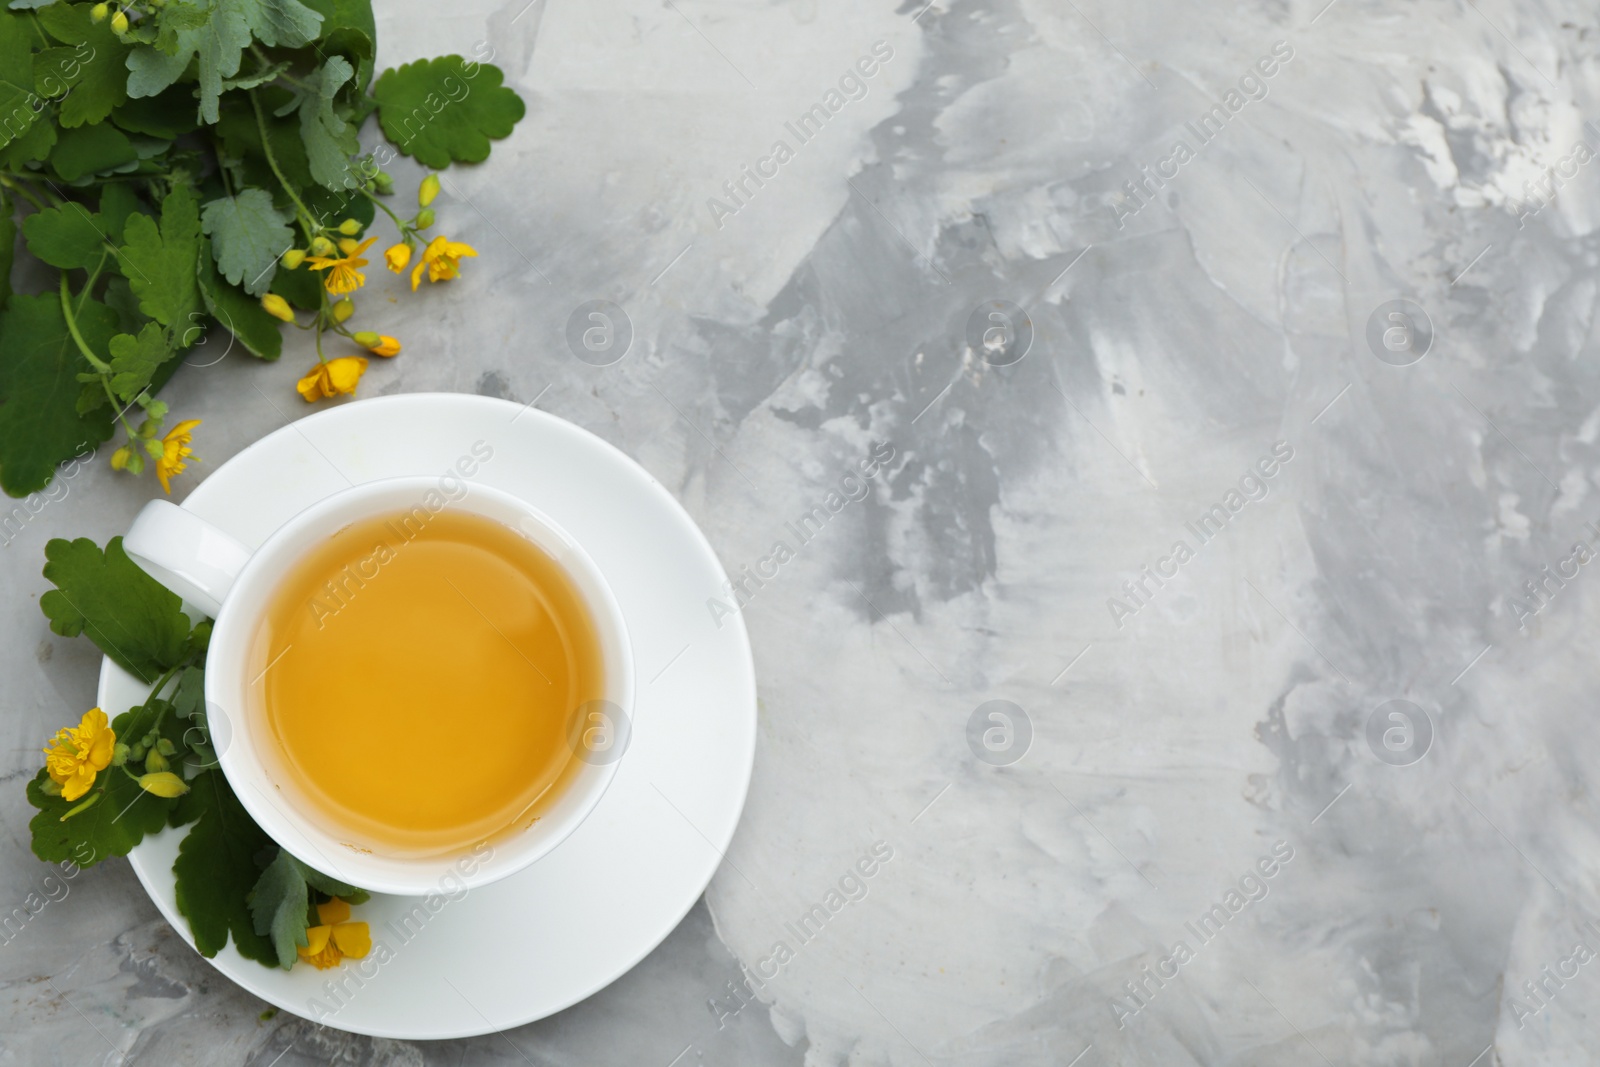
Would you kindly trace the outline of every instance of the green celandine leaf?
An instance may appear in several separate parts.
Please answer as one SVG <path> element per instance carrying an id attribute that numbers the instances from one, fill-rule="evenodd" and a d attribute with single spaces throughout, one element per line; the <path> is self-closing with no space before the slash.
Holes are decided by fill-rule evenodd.
<path id="1" fill-rule="evenodd" d="M 113 122 L 125 131 L 171 140 L 197 129 L 199 124 L 195 110 L 192 89 L 188 86 L 174 86 L 156 95 L 129 100 L 114 110 L 111 117 Z"/>
<path id="2" fill-rule="evenodd" d="M 38 17 L 46 32 L 67 47 L 44 49 L 34 57 L 35 90 L 52 100 L 60 97 L 58 123 L 66 129 L 103 121 L 112 110 L 126 100 L 127 58 L 130 48 L 111 30 L 109 18 L 97 24 L 91 18 L 91 4 L 56 3 L 42 9 Z"/>
<path id="3" fill-rule="evenodd" d="M 127 136 L 111 125 L 95 124 L 61 131 L 48 157 L 51 166 L 63 181 L 71 183 L 90 175 L 113 171 L 138 160 L 138 152 Z"/>
<path id="4" fill-rule="evenodd" d="M 257 297 L 267 291 L 281 255 L 293 246 L 295 234 L 289 224 L 293 214 L 277 209 L 267 191 L 247 187 L 234 196 L 212 200 L 204 206 L 201 215 L 202 228 L 211 238 L 211 246 L 216 267 L 228 281 L 243 288 L 246 293 Z"/>
<path id="5" fill-rule="evenodd" d="M 106 239 L 113 247 L 123 243 L 125 226 L 129 216 L 141 209 L 140 200 L 127 183 L 115 182 L 104 185 L 101 191 L 98 214 L 99 220 L 104 226 Z"/>
<path id="6" fill-rule="evenodd" d="M 29 164 L 45 160 L 58 139 L 58 129 L 46 115 L 31 124 L 23 134 L 14 138 L 0 150 L 0 166 L 13 170 L 22 170 Z M 0 144 L 4 141 L 5 131 L 0 127 Z"/>
<path id="7" fill-rule="evenodd" d="M 43 262 L 62 269 L 93 269 L 109 249 L 105 220 L 76 202 L 69 203 L 34 213 L 25 219 L 22 227 L 28 251 Z"/>
<path id="8" fill-rule="evenodd" d="M 122 333 L 113 336 L 109 343 L 112 391 L 124 402 L 130 402 L 146 388 L 161 365 L 176 354 L 168 344 L 166 332 L 156 322 L 147 322 L 137 335 Z"/>
<path id="9" fill-rule="evenodd" d="M 17 227 L 12 206 L 5 196 L 0 195 L 0 309 L 4 309 L 9 302 L 12 294 L 11 278 L 17 233 Z"/>
<path id="10" fill-rule="evenodd" d="M 239 89 L 247 90 L 271 82 L 291 68 L 292 64 L 286 61 L 264 66 L 246 75 L 223 80 L 224 91 Z"/>
<path id="11" fill-rule="evenodd" d="M 370 896 L 365 891 L 327 875 L 303 863 L 291 856 L 289 860 L 299 871 L 306 884 L 320 893 L 330 897 L 339 897 L 351 903 L 361 903 Z"/>
<path id="12" fill-rule="evenodd" d="M 274 844 L 242 807 L 219 769 L 199 773 L 190 783 L 190 792 L 179 798 L 170 822 L 174 827 L 194 823 L 180 846 L 174 865 L 177 909 L 187 918 L 197 951 L 210 959 L 228 943 L 230 933 L 237 950 L 244 957 L 273 967 L 279 963 L 278 953 L 268 935 L 257 934 L 248 899 L 262 873 L 254 858 Z"/>
<path id="13" fill-rule="evenodd" d="M 490 140 L 507 137 L 525 113 L 525 104 L 514 91 L 502 85 L 503 73 L 492 65 L 467 62 L 456 55 L 415 62 L 384 71 L 373 87 L 380 123 L 386 136 L 402 150 L 425 165 L 439 170 L 453 162 L 481 162 L 490 154 Z"/>
<path id="14" fill-rule="evenodd" d="M 181 599 L 148 575 L 127 557 L 120 537 L 113 537 L 103 551 L 88 538 L 73 540 L 53 539 L 46 544 L 44 576 L 57 587 L 41 595 L 40 606 L 55 633 L 69 637 L 84 633 L 113 661 L 149 684 L 184 659 L 191 624 L 181 609 Z"/>
<path id="15" fill-rule="evenodd" d="M 317 45 L 319 53 L 324 56 L 342 55 L 355 67 L 355 90 L 364 94 L 372 77 L 375 52 L 376 29 L 370 0 L 306 0 L 307 5 L 323 16 L 321 35 Z M 357 117 L 365 118 L 365 111 Z"/>
<path id="16" fill-rule="evenodd" d="M 280 848 L 276 857 L 262 873 L 248 897 L 255 934 L 270 938 L 275 950 L 278 966 L 286 970 L 291 968 L 298 958 L 297 949 L 308 945 L 306 931 L 308 927 L 309 889 L 300 867 L 288 853 Z"/>
<path id="17" fill-rule="evenodd" d="M 298 113 L 301 134 L 312 178 L 329 189 L 350 188 L 361 184 L 359 176 L 352 168 L 351 158 L 359 148 L 356 128 L 334 109 L 334 100 L 341 87 L 353 78 L 354 71 L 350 63 L 339 56 L 330 56 L 324 65 L 306 79 L 307 89 L 301 93 L 295 106 Z"/>
<path id="18" fill-rule="evenodd" d="M 197 274 L 202 239 L 198 212 L 193 194 L 184 186 L 177 186 L 163 202 L 159 227 L 149 215 L 137 214 L 129 216 L 126 224 L 119 268 L 126 278 L 144 313 L 169 328 L 182 332 L 188 329 L 200 307 Z"/>
<path id="19" fill-rule="evenodd" d="M 226 282 L 214 267 L 210 246 L 203 246 L 199 275 L 200 287 L 205 306 L 210 315 L 230 332 L 252 354 L 267 360 L 276 360 L 281 355 L 283 341 L 280 321 L 267 313 L 260 303 Z"/>
<path id="20" fill-rule="evenodd" d="M 189 666 L 183 669 L 178 676 L 178 681 L 172 692 L 172 704 L 174 712 L 180 718 L 191 719 L 198 713 L 204 713 L 204 667 Z M 185 735 L 184 740 L 188 742 L 189 738 Z"/>
<path id="21" fill-rule="evenodd" d="M 298 48 L 317 39 L 323 17 L 297 0 L 176 0 L 160 9 L 156 16 L 159 35 L 155 43 L 136 46 L 128 57 L 128 96 L 135 98 L 153 96 L 182 78 L 191 61 L 197 61 L 200 92 L 199 112 L 202 122 L 217 123 L 224 79 L 239 74 L 243 51 L 255 40 L 268 47 Z"/>
<path id="22" fill-rule="evenodd" d="M 98 774 L 95 789 L 104 783 L 104 794 L 92 806 L 63 821 L 61 816 L 89 797 L 72 802 L 44 793 L 43 786 L 50 776 L 43 767 L 27 786 L 27 799 L 38 812 L 30 821 L 33 853 L 46 862 L 74 861 L 85 868 L 110 857 L 126 855 L 148 834 L 158 832 L 165 825 L 174 801 L 147 793 L 119 768 L 109 767 Z"/>
<path id="23" fill-rule="evenodd" d="M 32 49 L 35 39 L 26 17 L 0 10 L 0 116 L 4 116 L 4 121 L 0 121 L 0 148 L 25 135 L 38 117 L 33 104 L 38 100 L 33 84 Z"/>
<path id="24" fill-rule="evenodd" d="M 108 410 L 80 416 L 76 404 L 80 389 L 77 374 L 90 369 L 69 332 L 58 295 L 14 296 L 0 318 L 0 457 L 0 488 L 14 497 L 44 489 L 58 464 L 109 439 L 113 423 Z M 103 353 L 116 326 L 115 316 L 104 304 L 88 299 L 77 312 L 78 327 L 92 350 Z"/>

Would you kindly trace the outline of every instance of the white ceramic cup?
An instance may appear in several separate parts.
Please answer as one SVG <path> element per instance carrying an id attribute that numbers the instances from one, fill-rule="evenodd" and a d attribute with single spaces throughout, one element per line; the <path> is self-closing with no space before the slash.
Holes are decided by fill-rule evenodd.
<path id="1" fill-rule="evenodd" d="M 377 892 L 415 896 L 481 885 L 509 876 L 544 856 L 574 831 L 597 804 L 615 774 L 629 737 L 634 688 L 632 653 L 624 621 L 608 584 L 588 554 L 550 518 L 517 496 L 484 486 L 457 481 L 454 500 L 434 476 L 374 481 L 339 492 L 298 513 L 254 551 L 187 511 L 161 499 L 146 504 L 122 542 L 126 553 L 147 573 L 215 620 L 206 663 L 205 692 L 209 722 L 220 766 L 243 806 L 268 835 L 301 861 L 347 883 Z M 468 843 L 455 853 L 422 859 L 387 853 L 378 843 L 352 840 L 350 830 L 319 823 L 282 767 L 278 748 L 260 714 L 259 678 L 249 678 L 251 642 L 280 580 L 311 547 L 352 522 L 375 515 L 404 513 L 419 506 L 433 513 L 449 508 L 489 518 L 522 534 L 562 565 L 586 603 L 601 646 L 604 700 L 576 709 L 571 737 L 575 756 L 586 763 L 532 827 L 502 832 L 489 842 Z"/>

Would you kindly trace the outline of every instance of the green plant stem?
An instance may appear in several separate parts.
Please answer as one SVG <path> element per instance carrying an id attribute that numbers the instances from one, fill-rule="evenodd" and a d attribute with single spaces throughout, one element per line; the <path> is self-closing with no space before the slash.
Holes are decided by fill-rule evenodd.
<path id="1" fill-rule="evenodd" d="M 44 202 L 34 191 L 30 185 L 18 177 L 10 175 L 0 175 L 0 186 L 12 190 L 24 198 L 38 210 L 42 211 L 47 209 L 50 205 Z"/>
<path id="2" fill-rule="evenodd" d="M 309 239 L 312 229 L 307 225 L 307 221 L 313 218 L 312 214 L 295 192 L 280 168 L 271 147 L 263 110 L 255 89 L 247 92 L 255 115 L 264 154 L 271 170 L 290 199 L 299 211 L 301 224 Z"/>
<path id="3" fill-rule="evenodd" d="M 61 305 L 69 332 L 80 351 L 95 370 L 103 376 L 109 374 L 111 369 L 109 364 L 99 358 L 90 348 L 78 327 L 72 303 L 67 273 L 62 270 L 59 285 Z"/>
<path id="4" fill-rule="evenodd" d="M 385 204 L 363 188 L 360 192 L 374 205 L 386 213 L 394 222 L 403 239 L 409 229 L 408 225 L 391 209 Z"/>
<path id="5" fill-rule="evenodd" d="M 69 333 L 82 354 L 99 375 L 99 380 L 106 395 L 130 439 L 136 436 L 134 429 L 126 418 L 126 407 L 118 409 L 119 402 L 110 385 L 111 366 L 93 352 L 78 327 L 66 271 L 60 273 L 60 303 Z"/>
<path id="6" fill-rule="evenodd" d="M 146 703 L 155 698 L 170 679 L 177 673 L 188 665 L 187 658 L 164 673 L 157 681 L 147 697 Z"/>
<path id="7" fill-rule="evenodd" d="M 80 294 L 75 312 L 81 313 L 85 304 L 90 297 L 90 293 L 97 282 L 103 270 L 110 251 L 108 246 L 102 253 L 99 262 L 89 275 L 86 285 Z"/>

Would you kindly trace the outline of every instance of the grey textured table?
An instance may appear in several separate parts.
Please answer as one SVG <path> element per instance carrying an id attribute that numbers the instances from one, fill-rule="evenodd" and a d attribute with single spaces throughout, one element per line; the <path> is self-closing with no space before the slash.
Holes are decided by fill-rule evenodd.
<path id="1" fill-rule="evenodd" d="M 0 947 L 0 1063 L 687 1064 L 1588 1064 L 1600 1059 L 1600 916 L 1593 700 L 1600 613 L 1588 566 L 1600 547 L 1600 376 L 1592 336 L 1597 293 L 1597 16 L 1576 0 L 1346 0 L 1237 5 L 1059 0 L 981 3 L 512 3 L 390 8 L 379 16 L 384 58 L 491 49 L 531 111 L 487 167 L 447 175 L 441 227 L 480 248 L 461 281 L 413 300 L 386 274 L 369 287 L 407 351 L 369 371 L 361 395 L 452 389 L 532 401 L 615 442 L 679 496 L 741 584 L 763 694 L 756 775 L 740 832 L 703 905 L 636 971 L 573 1010 L 509 1034 L 431 1045 L 354 1038 L 263 1010 L 195 956 L 161 920 L 122 861 L 89 872 Z M 91 703 L 97 658 L 87 643 L 54 638 L 36 609 L 47 538 L 120 533 L 152 488 L 94 465 L 12 534 L 0 555 L 7 752 L 0 910 L 22 901 L 46 873 L 28 854 L 22 785 L 46 736 Z M 236 356 L 179 374 L 165 398 L 204 422 L 179 497 L 214 465 L 307 409 L 291 392 L 310 355 L 297 347 L 273 367 Z M 589 300 L 620 307 L 632 342 L 617 362 L 577 358 Z M 865 482 L 846 478 L 876 448 L 894 457 Z"/>

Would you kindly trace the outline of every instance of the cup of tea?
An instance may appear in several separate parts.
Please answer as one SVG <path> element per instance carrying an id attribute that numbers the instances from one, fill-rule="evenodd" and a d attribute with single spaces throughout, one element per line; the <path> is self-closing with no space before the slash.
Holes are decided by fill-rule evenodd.
<path id="1" fill-rule="evenodd" d="M 518 496 L 456 478 L 414 477 L 369 482 L 331 495 L 296 515 L 253 551 L 181 507 L 159 500 L 146 504 L 123 541 L 128 555 L 152 576 L 215 620 L 206 663 L 204 698 L 220 768 L 244 807 L 267 834 L 302 862 L 359 887 L 388 894 L 421 895 L 436 890 L 447 871 L 471 887 L 505 878 L 552 851 L 593 811 L 615 775 L 629 735 L 634 694 L 633 660 L 625 621 L 605 578 L 584 549 L 552 519 Z"/>

